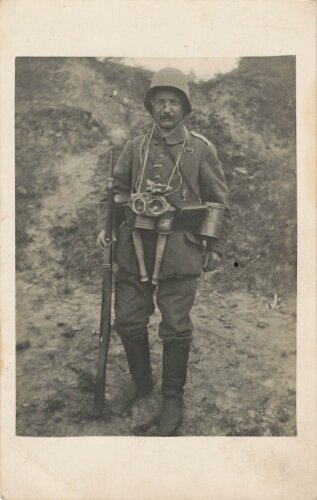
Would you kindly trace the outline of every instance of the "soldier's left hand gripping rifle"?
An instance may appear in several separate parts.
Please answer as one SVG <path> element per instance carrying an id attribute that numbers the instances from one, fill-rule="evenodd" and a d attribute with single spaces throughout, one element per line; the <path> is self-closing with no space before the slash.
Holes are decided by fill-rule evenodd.
<path id="1" fill-rule="evenodd" d="M 99 340 L 99 350 L 97 362 L 97 371 L 95 385 L 94 402 L 93 411 L 95 416 L 101 416 L 103 412 L 105 401 L 105 391 L 106 375 L 107 357 L 111 334 L 111 316 L 112 294 L 112 267 L 113 241 L 112 237 L 113 227 L 113 209 L 114 205 L 113 186 L 114 181 L 113 176 L 113 150 L 111 149 L 109 155 L 109 166 L 107 180 L 107 201 L 106 236 L 106 244 L 104 248 L 103 259 L 103 272 L 102 295 Z"/>

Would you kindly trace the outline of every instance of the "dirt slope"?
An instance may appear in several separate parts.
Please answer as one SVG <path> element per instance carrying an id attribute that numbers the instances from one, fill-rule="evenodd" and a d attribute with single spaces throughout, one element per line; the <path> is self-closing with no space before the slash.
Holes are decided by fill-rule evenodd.
<path id="1" fill-rule="evenodd" d="M 74 212 L 82 206 L 83 200 L 89 203 L 98 154 L 94 153 L 83 153 L 63 159 L 55 165 L 55 174 L 61 181 L 57 190 L 45 198 L 32 233 L 33 239 L 28 247 L 31 270 L 19 271 L 17 278 L 18 295 L 17 300 L 17 433 L 25 435 L 155 435 L 155 426 L 160 405 L 161 344 L 157 337 L 158 313 L 154 316 L 150 327 L 153 363 L 157 384 L 154 394 L 136 406 L 131 417 L 123 419 L 106 414 L 104 420 L 96 421 L 91 417 L 93 381 L 98 341 L 99 302 L 100 298 L 98 286 L 79 284 L 77 280 L 65 279 L 62 254 L 55 249 L 51 228 L 72 228 Z M 294 336 L 289 334 L 293 330 L 292 302 L 281 304 L 279 309 L 270 309 L 267 302 L 260 296 L 251 296 L 244 292 L 222 293 L 213 292 L 212 282 L 205 280 L 201 284 L 192 316 L 196 328 L 190 364 L 186 398 L 186 417 L 180 435 L 292 435 L 295 431 L 295 377 L 294 362 L 296 353 Z M 124 354 L 119 341 L 114 332 L 109 359 L 107 397 L 111 396 L 127 378 Z"/>

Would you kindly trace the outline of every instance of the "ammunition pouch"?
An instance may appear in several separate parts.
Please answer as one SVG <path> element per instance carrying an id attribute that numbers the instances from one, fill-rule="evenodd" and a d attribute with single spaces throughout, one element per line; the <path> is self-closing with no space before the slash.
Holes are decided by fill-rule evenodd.
<path id="1" fill-rule="evenodd" d="M 173 223 L 174 210 L 171 209 L 159 216 L 154 217 L 150 217 L 143 215 L 135 214 L 130 207 L 127 205 L 123 207 L 127 226 L 131 229 L 141 229 L 154 230 L 158 233 L 167 235 L 171 233 L 174 226 Z"/>
<path id="2" fill-rule="evenodd" d="M 176 208 L 176 212 L 174 222 L 174 226 L 179 229 L 189 230 L 199 234 L 201 225 L 203 224 L 206 218 L 207 214 L 207 205 L 203 203 L 199 202 L 180 202 L 174 203 Z"/>

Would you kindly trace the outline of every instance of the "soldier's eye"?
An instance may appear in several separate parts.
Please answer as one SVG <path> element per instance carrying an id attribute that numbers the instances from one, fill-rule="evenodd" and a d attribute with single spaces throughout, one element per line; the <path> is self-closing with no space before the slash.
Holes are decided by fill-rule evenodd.
<path id="1" fill-rule="evenodd" d="M 180 101 L 177 99 L 166 100 L 162 99 L 156 99 L 152 101 L 152 105 L 153 105 L 157 107 L 163 107 L 166 105 L 173 106 L 171 107 L 176 107 L 181 106 L 181 101 Z"/>

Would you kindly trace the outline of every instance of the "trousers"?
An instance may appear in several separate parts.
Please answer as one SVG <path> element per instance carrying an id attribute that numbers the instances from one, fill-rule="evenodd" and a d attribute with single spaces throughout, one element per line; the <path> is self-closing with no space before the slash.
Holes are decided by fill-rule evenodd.
<path id="1" fill-rule="evenodd" d="M 146 330 L 149 320 L 155 309 L 154 298 L 153 299 L 155 289 L 157 288 L 157 305 L 161 314 L 161 321 L 159 325 L 159 336 L 165 342 L 191 341 L 192 337 L 193 326 L 189 313 L 194 303 L 197 285 L 197 278 L 192 276 L 183 277 L 161 280 L 157 287 L 150 282 L 141 282 L 138 275 L 128 273 L 119 267 L 116 278 L 115 287 L 115 299 L 114 303 L 115 315 L 115 328 L 119 336 L 123 338 L 138 336 L 142 331 Z"/>

